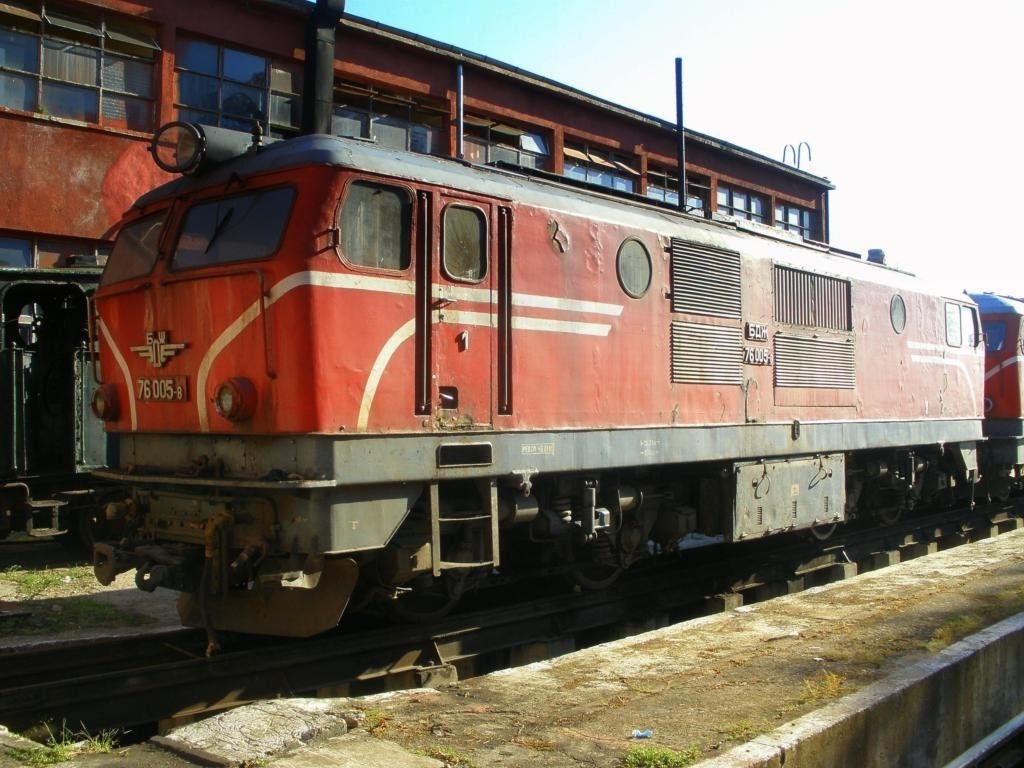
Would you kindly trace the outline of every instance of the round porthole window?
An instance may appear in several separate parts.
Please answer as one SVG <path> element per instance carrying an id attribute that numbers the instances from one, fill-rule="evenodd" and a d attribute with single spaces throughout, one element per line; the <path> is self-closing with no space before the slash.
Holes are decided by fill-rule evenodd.
<path id="1" fill-rule="evenodd" d="M 630 238 L 624 241 L 618 250 L 617 261 L 617 272 L 619 281 L 622 288 L 628 295 L 634 298 L 641 298 L 647 291 L 650 285 L 652 274 L 652 265 L 650 256 L 645 246 L 638 239 Z"/>
<path id="2" fill-rule="evenodd" d="M 890 304 L 890 316 L 893 329 L 898 335 L 905 330 L 907 317 L 906 312 L 906 307 L 904 301 L 900 295 L 896 293 L 893 297 Z"/>

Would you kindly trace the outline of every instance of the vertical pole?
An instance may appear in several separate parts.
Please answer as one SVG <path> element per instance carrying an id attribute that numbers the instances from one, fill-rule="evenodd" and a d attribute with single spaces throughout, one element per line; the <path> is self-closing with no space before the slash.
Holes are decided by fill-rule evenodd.
<path id="1" fill-rule="evenodd" d="M 461 63 L 457 65 L 456 73 L 457 79 L 457 99 L 456 112 L 457 134 L 456 157 L 460 160 L 464 159 L 464 83 L 463 66 Z"/>
<path id="2" fill-rule="evenodd" d="M 678 207 L 680 211 L 685 211 L 687 206 L 685 159 L 685 136 L 683 124 L 683 61 L 681 57 L 676 57 L 675 62 L 676 88 L 676 121 L 677 159 Z"/>

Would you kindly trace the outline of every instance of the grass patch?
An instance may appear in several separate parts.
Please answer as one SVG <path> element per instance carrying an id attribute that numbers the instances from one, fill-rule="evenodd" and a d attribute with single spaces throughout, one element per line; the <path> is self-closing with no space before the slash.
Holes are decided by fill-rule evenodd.
<path id="1" fill-rule="evenodd" d="M 55 598 L 42 604 L 33 604 L 31 615 L 12 617 L 4 622 L 4 629 L 7 634 L 18 635 L 36 635 L 95 628 L 104 628 L 147 625 L 157 621 L 153 617 L 123 610 L 112 605 L 86 597 Z"/>
<path id="2" fill-rule="evenodd" d="M 383 710 L 374 708 L 362 710 L 364 716 L 363 727 L 369 733 L 374 736 L 382 737 L 388 729 L 390 719 Z"/>
<path id="3" fill-rule="evenodd" d="M 476 766 L 468 757 L 449 747 L 439 746 L 425 749 L 425 754 L 434 759 L 442 761 L 446 768 L 476 768 Z"/>
<path id="4" fill-rule="evenodd" d="M 953 617 L 934 630 L 930 639 L 924 643 L 925 649 L 931 652 L 937 652 L 957 641 L 975 632 L 988 622 L 982 616 L 972 613 Z"/>
<path id="5" fill-rule="evenodd" d="M 684 768 L 697 762 L 702 756 L 700 748 L 696 746 L 691 746 L 684 750 L 677 751 L 661 747 L 631 747 L 623 757 L 621 764 L 622 768 Z"/>
<path id="6" fill-rule="evenodd" d="M 722 736 L 724 741 L 737 742 L 746 742 L 763 731 L 748 720 L 743 720 L 718 730 L 718 734 Z"/>
<path id="7" fill-rule="evenodd" d="M 545 740 L 528 737 L 518 736 L 511 739 L 511 743 L 531 749 L 541 751 L 554 751 L 555 746 L 552 742 Z"/>
<path id="8" fill-rule="evenodd" d="M 63 589 L 77 588 L 94 582 L 93 569 L 84 565 L 65 568 L 34 570 L 26 570 L 17 565 L 13 565 L 0 572 L 0 578 L 14 585 L 18 597 L 25 599 L 35 599 Z"/>
<path id="9" fill-rule="evenodd" d="M 821 670 L 818 674 L 803 681 L 804 690 L 800 703 L 804 704 L 837 698 L 845 692 L 845 677 L 827 670 Z"/>
<path id="10" fill-rule="evenodd" d="M 8 755 L 26 766 L 48 766 L 64 762 L 82 755 L 109 753 L 117 747 L 116 737 L 117 731 L 105 730 L 94 736 L 85 731 L 71 732 L 63 725 L 59 734 L 54 734 L 50 727 L 46 726 L 48 736 L 45 743 L 35 747 L 17 748 L 8 749 Z"/>

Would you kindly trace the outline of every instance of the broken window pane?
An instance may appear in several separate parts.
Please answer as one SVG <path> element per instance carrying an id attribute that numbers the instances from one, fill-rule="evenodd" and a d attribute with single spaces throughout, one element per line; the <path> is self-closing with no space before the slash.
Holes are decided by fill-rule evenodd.
<path id="1" fill-rule="evenodd" d="M 482 279 L 486 273 L 486 218 L 481 210 L 458 206 L 450 206 L 444 212 L 444 225 L 443 262 L 446 274 L 452 279 L 476 282 Z"/>

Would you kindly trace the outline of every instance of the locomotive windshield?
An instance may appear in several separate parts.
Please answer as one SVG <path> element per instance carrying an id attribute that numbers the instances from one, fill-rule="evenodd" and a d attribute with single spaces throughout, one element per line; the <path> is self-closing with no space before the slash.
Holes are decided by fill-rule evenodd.
<path id="1" fill-rule="evenodd" d="M 996 352 L 1000 351 L 1004 348 L 1007 328 L 1005 323 L 1001 321 L 990 321 L 984 323 L 984 333 L 987 352 Z"/>
<path id="2" fill-rule="evenodd" d="M 188 209 L 171 264 L 172 269 L 177 270 L 265 258 L 277 250 L 289 215 L 294 197 L 294 190 L 290 188 L 277 188 L 224 198 L 203 201 Z"/>
<path id="3" fill-rule="evenodd" d="M 123 228 L 118 235 L 102 277 L 103 286 L 148 274 L 156 261 L 158 244 L 167 212 L 162 211 L 143 218 Z"/>

